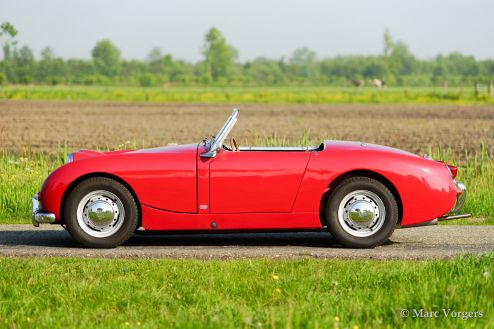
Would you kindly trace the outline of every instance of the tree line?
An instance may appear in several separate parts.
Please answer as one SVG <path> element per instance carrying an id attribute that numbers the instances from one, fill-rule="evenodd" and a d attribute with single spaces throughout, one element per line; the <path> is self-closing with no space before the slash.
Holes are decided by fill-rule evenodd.
<path id="1" fill-rule="evenodd" d="M 455 86 L 470 85 L 477 81 L 486 82 L 494 78 L 494 59 L 479 60 L 459 53 L 438 56 L 427 60 L 416 58 L 404 42 L 393 39 L 389 31 L 384 31 L 383 53 L 375 55 L 349 55 L 330 58 L 318 58 L 315 52 L 307 48 L 298 48 L 288 58 L 272 59 L 261 57 L 241 63 L 237 60 L 238 54 L 237 50 L 229 44 L 219 30 L 213 27 L 206 33 L 202 50 L 203 60 L 194 63 L 175 58 L 170 54 L 165 54 L 158 48 L 152 49 L 146 60 L 122 60 L 120 49 L 109 40 L 99 40 L 91 52 L 92 60 L 59 58 L 49 46 L 41 52 L 40 58 L 36 59 L 31 48 L 27 45 L 19 46 L 17 39 L 18 32 L 12 24 L 5 22 L 0 27 L 0 42 L 3 52 L 3 59 L 0 63 L 0 84 L 132 85 L 151 86 L 178 85 L 237 85 L 241 86 L 296 85 L 332 85 L 337 86 L 364 85 L 373 79 L 380 79 L 393 86 L 433 86 L 444 85 Z"/>

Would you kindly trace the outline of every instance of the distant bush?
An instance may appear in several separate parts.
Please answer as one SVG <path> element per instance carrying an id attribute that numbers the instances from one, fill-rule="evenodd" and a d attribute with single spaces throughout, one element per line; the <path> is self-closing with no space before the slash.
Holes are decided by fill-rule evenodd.
<path id="1" fill-rule="evenodd" d="M 139 77 L 139 85 L 143 87 L 147 87 L 154 86 L 156 85 L 156 81 L 154 76 L 150 74 L 144 74 Z"/>
<path id="2" fill-rule="evenodd" d="M 83 84 L 86 85 L 90 86 L 95 85 L 109 85 L 111 81 L 110 79 L 105 76 L 99 74 L 95 74 L 95 75 L 88 76 L 83 80 Z"/>
<path id="3" fill-rule="evenodd" d="M 54 86 L 57 85 L 61 84 L 64 81 L 59 77 L 51 77 L 48 82 L 49 84 Z"/>
<path id="4" fill-rule="evenodd" d="M 19 81 L 22 85 L 23 84 L 27 85 L 32 83 L 33 81 L 32 77 L 28 76 L 24 76 L 20 78 L 19 77 Z"/>

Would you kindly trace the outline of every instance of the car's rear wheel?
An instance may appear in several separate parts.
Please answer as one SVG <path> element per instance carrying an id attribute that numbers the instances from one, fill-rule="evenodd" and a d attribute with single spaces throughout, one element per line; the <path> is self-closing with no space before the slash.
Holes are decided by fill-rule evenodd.
<path id="1" fill-rule="evenodd" d="M 393 232 L 398 221 L 399 215 L 398 206 L 395 198 L 391 191 L 382 183 L 374 179 L 367 177 L 352 177 L 341 182 L 331 193 L 326 203 L 325 211 L 327 228 L 337 242 L 346 247 L 355 248 L 372 248 L 381 244 L 386 241 Z"/>
<path id="2" fill-rule="evenodd" d="M 138 221 L 138 212 L 137 205 L 130 191 L 123 185 L 115 180 L 104 177 L 94 177 L 81 182 L 73 189 L 68 197 L 63 211 L 65 223 L 69 232 L 75 240 L 87 247 L 98 248 L 113 248 L 127 241 L 137 227 Z"/>

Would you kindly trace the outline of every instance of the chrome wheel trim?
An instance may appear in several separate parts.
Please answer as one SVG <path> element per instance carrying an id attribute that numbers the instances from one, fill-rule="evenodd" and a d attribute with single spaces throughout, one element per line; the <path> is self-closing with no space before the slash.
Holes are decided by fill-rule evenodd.
<path id="1" fill-rule="evenodd" d="M 358 190 L 350 193 L 345 196 L 340 203 L 338 209 L 338 219 L 341 226 L 346 232 L 355 237 L 368 237 L 378 232 L 385 222 L 386 213 L 384 203 L 378 195 L 368 190 Z"/>
<path id="2" fill-rule="evenodd" d="M 93 237 L 102 238 L 110 236 L 116 233 L 123 224 L 125 216 L 125 212 L 123 204 L 119 198 L 114 193 L 104 190 L 96 190 L 85 195 L 80 201 L 77 208 L 77 220 L 80 227 L 83 231 Z"/>

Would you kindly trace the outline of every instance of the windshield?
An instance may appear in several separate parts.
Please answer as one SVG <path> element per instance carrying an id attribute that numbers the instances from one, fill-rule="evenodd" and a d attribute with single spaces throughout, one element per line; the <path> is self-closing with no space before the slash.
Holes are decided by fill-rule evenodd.
<path id="1" fill-rule="evenodd" d="M 219 131 L 215 137 L 213 141 L 213 145 L 212 149 L 217 150 L 222 146 L 223 142 L 229 134 L 235 124 L 237 120 L 238 113 L 238 109 L 234 108 L 236 109 L 233 109 L 232 113 L 223 126 Z"/>
<path id="2" fill-rule="evenodd" d="M 237 121 L 238 109 L 234 108 L 230 116 L 222 127 L 214 137 L 211 148 L 208 152 L 202 154 L 201 156 L 208 157 L 215 156 L 216 151 L 220 149 L 224 141 L 234 126 Z"/>

